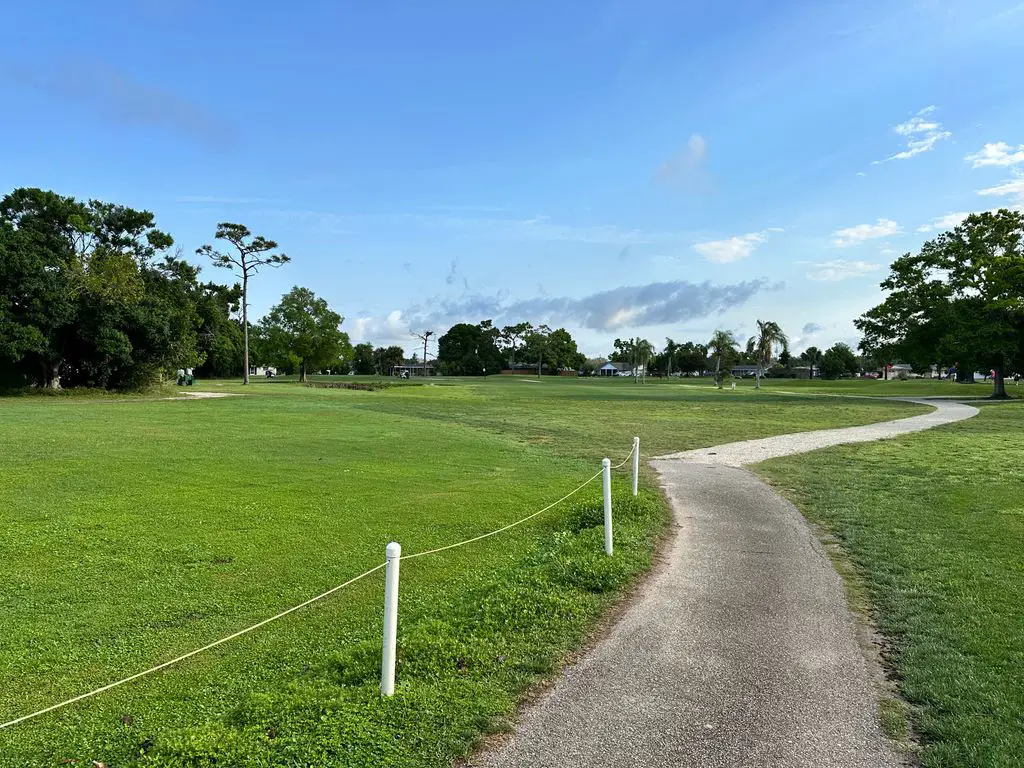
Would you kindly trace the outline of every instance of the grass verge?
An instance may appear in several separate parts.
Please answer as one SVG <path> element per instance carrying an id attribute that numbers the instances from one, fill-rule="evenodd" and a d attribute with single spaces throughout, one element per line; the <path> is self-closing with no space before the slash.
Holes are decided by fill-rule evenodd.
<path id="1" fill-rule="evenodd" d="M 838 447 L 798 457 L 772 460 L 757 466 L 755 470 L 795 502 L 805 515 L 837 538 L 869 593 L 873 620 L 888 641 L 885 660 L 909 709 L 910 721 L 922 740 L 921 761 L 926 767 L 1017 767 L 1024 752 L 1024 678 L 1018 672 L 1024 660 L 1024 571 L 1020 554 L 1024 545 L 1024 454 L 1019 437 L 1024 429 L 1024 408 L 1013 403 L 984 405 L 980 415 L 965 422 L 870 445 Z M 881 714 L 890 727 L 899 730 L 901 714 L 893 704 Z"/>

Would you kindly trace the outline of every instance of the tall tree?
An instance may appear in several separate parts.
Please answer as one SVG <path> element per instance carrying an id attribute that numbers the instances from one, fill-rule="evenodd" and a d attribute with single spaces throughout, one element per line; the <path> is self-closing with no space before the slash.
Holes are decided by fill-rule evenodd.
<path id="1" fill-rule="evenodd" d="M 666 360 L 666 375 L 671 378 L 673 366 L 675 361 L 675 357 L 680 347 L 680 345 L 671 338 L 666 338 L 666 344 L 664 352 Z"/>
<path id="2" fill-rule="evenodd" d="M 474 376 L 499 371 L 502 363 L 501 355 L 490 336 L 480 326 L 467 323 L 453 325 L 438 341 L 438 363 L 445 375 L 466 376 Z"/>
<path id="3" fill-rule="evenodd" d="M 858 372 L 858 365 L 856 355 L 848 345 L 840 342 L 829 348 L 822 357 L 821 370 L 823 378 L 830 379 L 837 379 L 845 374 L 854 375 Z"/>
<path id="4" fill-rule="evenodd" d="M 543 354 L 546 362 L 553 371 L 566 370 L 579 371 L 586 361 L 586 357 L 578 351 L 577 343 L 565 328 L 559 328 L 550 332 L 547 336 Z"/>
<path id="5" fill-rule="evenodd" d="M 677 350 L 675 364 L 680 373 L 695 373 L 702 375 L 707 367 L 708 348 L 704 345 L 688 341 L 682 344 Z"/>
<path id="6" fill-rule="evenodd" d="M 390 375 L 394 368 L 403 364 L 405 359 L 405 353 L 403 348 L 396 345 L 385 347 L 380 347 L 374 350 L 374 354 L 375 364 L 380 375 Z"/>
<path id="7" fill-rule="evenodd" d="M 1005 210 L 969 215 L 960 225 L 923 244 L 918 254 L 908 253 L 892 262 L 890 274 L 880 286 L 889 293 L 884 302 L 865 313 L 854 325 L 865 335 L 860 347 L 866 352 L 880 352 L 902 357 L 921 367 L 927 364 L 957 362 L 958 373 L 981 367 L 994 370 L 992 398 L 1006 398 L 1004 378 L 1008 365 L 1021 363 L 1024 318 L 1024 212 Z"/>
<path id="8" fill-rule="evenodd" d="M 277 243 L 262 236 L 253 236 L 250 230 L 242 224 L 223 222 L 217 225 L 215 238 L 225 240 L 234 247 L 234 252 L 227 253 L 216 251 L 211 244 L 204 245 L 197 249 L 197 254 L 204 255 L 211 259 L 214 266 L 229 269 L 242 277 L 241 299 L 242 307 L 243 345 L 243 384 L 249 384 L 249 328 L 247 311 L 248 307 L 248 285 L 250 277 L 256 275 L 262 267 L 278 267 L 291 260 L 285 253 L 270 253 L 278 248 Z"/>
<path id="9" fill-rule="evenodd" d="M 776 350 L 788 355 L 788 338 L 776 322 L 757 320 L 757 333 L 748 342 L 748 348 L 752 353 L 757 366 L 757 374 L 755 388 L 760 390 L 760 380 L 773 361 Z"/>
<path id="10" fill-rule="evenodd" d="M 537 361 L 537 376 L 541 376 L 545 365 L 551 368 L 552 362 L 548 353 L 549 336 L 551 332 L 550 327 L 544 323 L 536 327 L 532 327 L 524 334 L 521 352 L 523 359 L 530 362 Z"/>
<path id="11" fill-rule="evenodd" d="M 265 344 L 264 351 L 268 358 L 281 365 L 289 365 L 298 368 L 300 381 L 305 382 L 308 371 L 334 367 L 351 351 L 348 334 L 339 329 L 343 321 L 342 316 L 331 310 L 325 300 L 317 297 L 309 289 L 297 286 L 282 297 L 280 303 L 272 308 L 260 323 L 260 331 Z"/>
<path id="12" fill-rule="evenodd" d="M 356 374 L 361 375 L 369 375 L 373 374 L 375 370 L 374 351 L 372 344 L 368 343 L 359 343 L 353 349 L 353 369 Z"/>
<path id="13" fill-rule="evenodd" d="M 715 379 L 717 388 L 721 389 L 723 385 L 723 362 L 728 368 L 739 355 L 738 348 L 739 344 L 733 332 L 729 330 L 717 329 L 707 345 L 709 354 L 715 359 Z"/>
<path id="14" fill-rule="evenodd" d="M 810 346 L 799 356 L 809 365 L 809 378 L 813 380 L 815 368 L 820 364 L 822 358 L 822 353 L 820 349 L 815 346 Z"/>
<path id="15" fill-rule="evenodd" d="M 521 322 L 513 325 L 507 325 L 502 328 L 500 334 L 500 339 L 502 348 L 508 356 L 509 364 L 509 368 L 514 368 L 517 351 L 521 349 L 522 342 L 526 335 L 533 331 L 532 323 L 526 322 Z"/>

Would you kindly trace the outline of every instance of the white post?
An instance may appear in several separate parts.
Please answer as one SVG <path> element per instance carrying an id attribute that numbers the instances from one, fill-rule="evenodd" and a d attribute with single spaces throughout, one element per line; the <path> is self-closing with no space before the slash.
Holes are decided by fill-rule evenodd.
<path id="1" fill-rule="evenodd" d="M 633 440 L 632 468 L 633 472 L 632 477 L 632 494 L 635 498 L 638 494 L 639 466 L 640 462 L 640 440 L 638 436 L 635 436 Z"/>
<path id="2" fill-rule="evenodd" d="M 381 696 L 390 696 L 394 694 L 397 627 L 398 592 L 399 588 L 399 570 L 401 555 L 401 545 L 395 541 L 386 546 L 385 593 L 382 665 L 381 670 Z"/>
<path id="3" fill-rule="evenodd" d="M 604 533 L 605 551 L 607 555 L 612 556 L 613 551 L 612 511 L 611 498 L 611 460 L 605 457 L 602 461 L 602 478 L 604 509 Z"/>

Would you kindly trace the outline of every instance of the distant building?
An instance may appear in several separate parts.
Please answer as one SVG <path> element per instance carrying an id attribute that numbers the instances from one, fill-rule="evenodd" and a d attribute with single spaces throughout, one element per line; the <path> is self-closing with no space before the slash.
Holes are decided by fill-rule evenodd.
<path id="1" fill-rule="evenodd" d="M 278 375 L 277 368 L 272 366 L 262 366 L 250 365 L 249 372 L 249 376 L 262 377 L 274 377 Z"/>
<path id="2" fill-rule="evenodd" d="M 639 365 L 634 367 L 631 363 L 609 361 L 596 370 L 599 376 L 636 376 L 643 375 L 644 371 L 644 365 Z"/>

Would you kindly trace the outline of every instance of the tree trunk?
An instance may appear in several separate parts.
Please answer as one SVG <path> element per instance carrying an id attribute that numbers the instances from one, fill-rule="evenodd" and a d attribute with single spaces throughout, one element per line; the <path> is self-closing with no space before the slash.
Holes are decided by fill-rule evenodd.
<path id="1" fill-rule="evenodd" d="M 244 265 L 243 267 L 242 302 L 242 311 L 244 342 L 244 356 L 243 385 L 249 385 L 249 332 L 247 318 L 247 283 L 248 275 Z"/>
<path id="2" fill-rule="evenodd" d="M 299 369 L 299 382 L 304 384 L 307 380 L 306 375 L 306 367 L 304 361 L 300 362 Z"/>
<path id="3" fill-rule="evenodd" d="M 762 371 L 760 367 L 759 367 L 756 373 L 756 378 L 755 389 L 759 390 L 761 387 L 760 381 L 761 382 Z"/>
<path id="4" fill-rule="evenodd" d="M 962 369 L 958 367 L 956 372 L 957 378 L 957 383 L 970 384 L 974 383 L 974 374 L 972 369 Z"/>
<path id="5" fill-rule="evenodd" d="M 993 378 L 993 392 L 991 396 L 992 399 L 1008 399 L 1005 387 L 1005 382 L 1002 362 L 993 369 L 995 374 Z"/>
<path id="6" fill-rule="evenodd" d="M 40 387 L 44 389 L 60 390 L 61 388 L 59 372 L 61 361 L 51 363 L 41 363 Z"/>
<path id="7" fill-rule="evenodd" d="M 719 389 L 723 389 L 723 384 L 721 374 L 721 355 L 717 359 L 715 374 L 716 387 Z"/>

